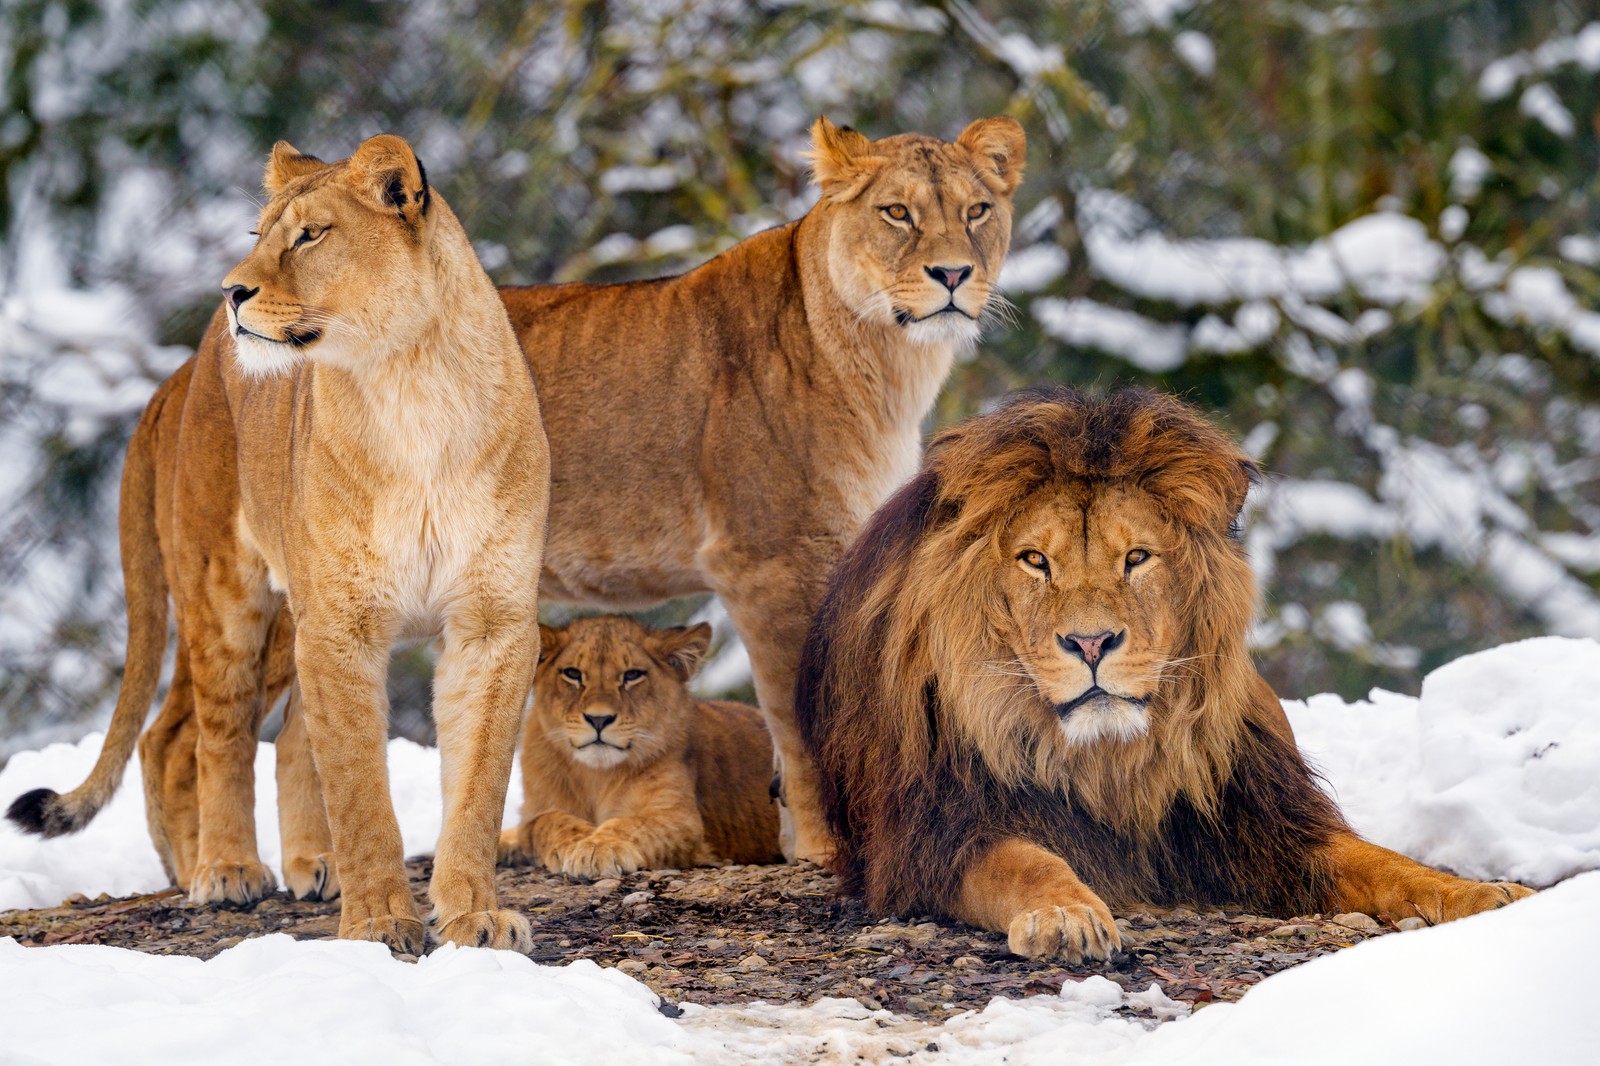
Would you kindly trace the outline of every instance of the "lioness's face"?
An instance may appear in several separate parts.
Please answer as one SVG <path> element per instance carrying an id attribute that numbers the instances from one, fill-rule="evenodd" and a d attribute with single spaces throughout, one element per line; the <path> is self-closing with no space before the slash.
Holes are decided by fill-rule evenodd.
<path id="1" fill-rule="evenodd" d="M 415 341 L 434 316 L 438 302 L 426 251 L 428 189 L 411 149 L 398 137 L 378 137 L 367 141 L 351 159 L 327 165 L 280 142 L 269 163 L 265 185 L 272 197 L 259 214 L 256 247 L 223 280 L 224 299 L 239 364 L 250 373 L 281 372 L 306 357 L 352 368 L 376 360 Z"/>
<path id="2" fill-rule="evenodd" d="M 880 324 L 917 343 L 971 345 L 979 336 L 981 320 L 996 299 L 995 285 L 1011 239 L 1012 195 L 1020 178 L 1025 141 L 1020 127 L 1008 118 L 975 121 L 954 143 L 919 135 L 900 135 L 874 141 L 822 119 L 813 130 L 814 160 L 830 231 L 828 271 L 837 292 L 860 321 Z"/>
<path id="3" fill-rule="evenodd" d="M 581 619 L 560 630 L 541 626 L 542 651 L 536 677 L 533 712 L 546 739 L 554 748 L 575 761 L 596 769 L 650 762 L 684 742 L 695 700 L 685 687 L 709 644 L 710 630 L 705 626 L 650 630 L 627 618 L 611 617 Z"/>
<path id="4" fill-rule="evenodd" d="M 1058 716 L 1069 744 L 1086 745 L 1103 740 L 1130 740 L 1148 729 L 1147 706 L 1166 668 L 1179 634 L 1169 549 L 1178 542 L 1176 534 L 1147 492 L 1135 486 L 1111 485 L 1096 493 L 1054 490 L 1041 494 L 1022 510 L 1003 536 L 1002 550 L 1009 562 L 1001 571 L 1005 598 L 1014 624 L 1011 640 L 1018 663 Z"/>

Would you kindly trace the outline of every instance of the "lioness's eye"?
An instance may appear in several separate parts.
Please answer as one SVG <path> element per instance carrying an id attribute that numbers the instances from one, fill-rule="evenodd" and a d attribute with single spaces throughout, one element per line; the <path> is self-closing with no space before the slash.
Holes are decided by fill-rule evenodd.
<path id="1" fill-rule="evenodd" d="M 904 205 L 898 204 L 892 204 L 886 206 L 881 209 L 888 217 L 896 221 L 906 221 L 909 217 L 909 211 Z"/>
<path id="2" fill-rule="evenodd" d="M 1050 571 L 1048 560 L 1042 553 L 1036 550 L 1028 550 L 1019 554 L 1018 558 L 1026 565 L 1047 575 Z"/>
<path id="3" fill-rule="evenodd" d="M 303 245 L 316 240 L 326 231 L 327 227 L 311 226 L 306 226 L 301 232 L 294 242 L 293 247 L 299 247 Z"/>
<path id="4" fill-rule="evenodd" d="M 1126 554 L 1125 561 L 1125 565 L 1129 570 L 1145 562 L 1151 557 L 1151 553 L 1144 549 L 1133 549 Z"/>
<path id="5" fill-rule="evenodd" d="M 987 203 L 977 203 L 968 208 L 967 215 L 968 221 L 975 221 L 985 216 L 992 206 Z"/>
<path id="6" fill-rule="evenodd" d="M 575 684 L 581 684 L 583 677 L 581 670 L 571 667 L 560 669 L 559 673 L 562 678 Z"/>
<path id="7" fill-rule="evenodd" d="M 625 685 L 642 679 L 645 675 L 645 671 L 640 669 L 628 669 L 622 675 L 622 679 Z"/>

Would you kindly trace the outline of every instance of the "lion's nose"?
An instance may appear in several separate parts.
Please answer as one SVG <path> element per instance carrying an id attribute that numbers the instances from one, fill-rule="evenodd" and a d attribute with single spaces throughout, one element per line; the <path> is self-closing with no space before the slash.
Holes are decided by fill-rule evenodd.
<path id="1" fill-rule="evenodd" d="M 583 717 L 594 729 L 597 736 L 601 734 L 608 725 L 615 721 L 616 715 L 604 714 L 597 715 L 585 714 Z"/>
<path id="2" fill-rule="evenodd" d="M 1070 655 L 1076 655 L 1091 667 L 1096 666 L 1099 661 L 1120 646 L 1126 640 L 1127 630 L 1114 633 L 1108 630 L 1093 635 L 1071 634 L 1064 635 L 1056 634 L 1056 640 L 1059 646 Z"/>
<path id="3" fill-rule="evenodd" d="M 259 292 L 259 287 L 252 288 L 239 284 L 225 286 L 223 290 L 225 299 L 230 307 L 236 312 L 241 305 Z"/>
<path id="4" fill-rule="evenodd" d="M 925 267 L 926 273 L 936 281 L 945 285 L 952 293 L 971 276 L 973 269 L 970 265 L 955 267 L 931 266 Z"/>

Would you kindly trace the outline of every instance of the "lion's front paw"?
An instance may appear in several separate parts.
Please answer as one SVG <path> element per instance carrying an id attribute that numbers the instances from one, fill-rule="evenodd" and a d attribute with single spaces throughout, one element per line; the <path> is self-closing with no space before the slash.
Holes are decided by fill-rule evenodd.
<path id="1" fill-rule="evenodd" d="M 1110 912 L 1103 902 L 1096 899 L 1092 902 L 1047 907 L 1018 914 L 1008 927 L 1008 947 L 1014 954 L 1032 958 L 1060 958 L 1073 965 L 1087 959 L 1105 959 L 1120 948 L 1120 936 Z"/>
<path id="2" fill-rule="evenodd" d="M 631 842 L 610 837 L 598 832 L 559 849 L 557 856 L 560 871 L 572 877 L 587 879 L 614 877 L 630 874 L 648 865 L 648 861 L 641 849 Z"/>
<path id="3" fill-rule="evenodd" d="M 215 860 L 199 866 L 192 880 L 189 895 L 190 901 L 199 904 L 223 904 L 246 905 L 257 901 L 276 890 L 276 878 L 270 869 L 258 861 L 248 860 Z"/>
<path id="4" fill-rule="evenodd" d="M 285 886 L 294 898 L 300 900 L 333 900 L 340 895 L 341 887 L 334 853 L 327 852 L 311 857 L 285 858 L 283 868 Z"/>
<path id="5" fill-rule="evenodd" d="M 1534 890 L 1513 882 L 1480 882 L 1451 878 L 1447 882 L 1431 891 L 1415 893 L 1419 898 L 1404 901 L 1421 917 L 1430 924 L 1437 924 L 1496 909 L 1533 894 Z M 1397 918 L 1412 917 L 1403 913 L 1390 916 Z"/>
<path id="6" fill-rule="evenodd" d="M 495 948 L 525 953 L 532 949 L 531 924 L 525 916 L 513 910 L 499 909 L 464 913 L 441 925 L 436 932 L 440 940 L 462 946 Z"/>

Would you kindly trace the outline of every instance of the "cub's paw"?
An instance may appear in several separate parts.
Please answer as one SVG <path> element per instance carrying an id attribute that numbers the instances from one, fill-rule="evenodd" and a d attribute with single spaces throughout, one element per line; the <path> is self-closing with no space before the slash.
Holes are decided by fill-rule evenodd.
<path id="1" fill-rule="evenodd" d="M 524 832 L 524 827 L 519 826 L 501 831 L 497 849 L 497 865 L 504 867 L 517 867 L 535 864 L 536 860 Z"/>
<path id="2" fill-rule="evenodd" d="M 572 877 L 586 879 L 617 877 L 633 873 L 648 865 L 647 858 L 640 848 L 628 841 L 615 839 L 596 833 L 559 850 L 560 871 Z"/>
<path id="3" fill-rule="evenodd" d="M 1534 890 L 1513 882 L 1480 882 L 1452 878 L 1430 891 L 1416 893 L 1420 899 L 1407 899 L 1406 903 L 1415 909 L 1417 914 L 1430 924 L 1437 924 L 1495 909 L 1534 894 Z M 1391 916 L 1396 918 L 1411 917 L 1404 913 Z"/>
<path id="4" fill-rule="evenodd" d="M 340 895 L 341 887 L 334 853 L 327 852 L 314 856 L 285 859 L 283 869 L 285 886 L 296 900 L 333 900 Z"/>
<path id="5" fill-rule="evenodd" d="M 470 947 L 485 947 L 526 953 L 532 949 L 531 924 L 523 914 L 507 909 L 470 912 L 458 916 L 439 926 L 437 933 L 439 941 Z"/>
<path id="6" fill-rule="evenodd" d="M 1073 965 L 1088 959 L 1105 959 L 1120 948 L 1120 936 L 1109 910 L 1097 899 L 1092 902 L 1049 907 L 1023 912 L 1012 919 L 1008 929 L 1008 946 L 1012 953 L 1029 958 L 1060 958 Z"/>
<path id="7" fill-rule="evenodd" d="M 422 921 L 414 917 L 400 917 L 393 914 L 341 922 L 339 936 L 343 939 L 374 941 L 382 943 L 395 952 L 413 955 L 422 955 L 426 942 L 426 929 Z"/>
<path id="8" fill-rule="evenodd" d="M 190 901 L 199 904 L 220 904 L 249 905 L 276 891 L 277 884 L 275 876 L 269 868 L 257 861 L 215 860 L 198 866 L 191 882 L 189 893 Z"/>

